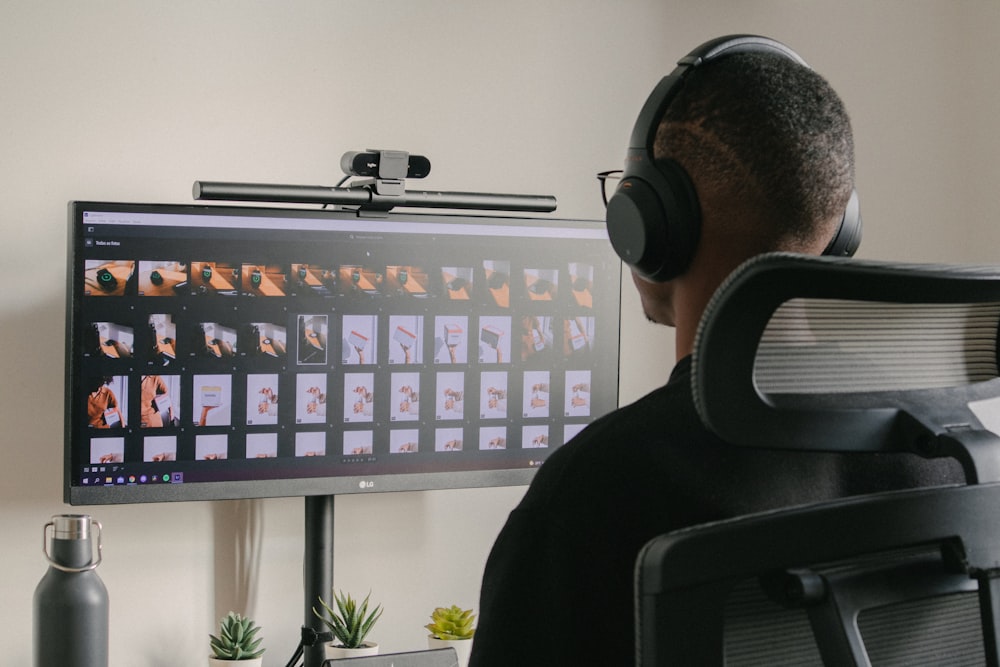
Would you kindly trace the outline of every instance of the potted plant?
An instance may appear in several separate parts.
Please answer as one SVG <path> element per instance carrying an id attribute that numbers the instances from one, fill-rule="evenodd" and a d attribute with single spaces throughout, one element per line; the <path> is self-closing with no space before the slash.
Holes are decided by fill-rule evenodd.
<path id="1" fill-rule="evenodd" d="M 236 660 L 244 663 L 243 667 L 261 667 L 262 661 L 261 656 L 266 649 L 259 648 L 262 638 L 256 636 L 260 628 L 252 619 L 231 611 L 220 622 L 220 630 L 218 636 L 210 634 L 210 645 L 213 655 L 209 657 L 209 667 L 226 667 Z"/>
<path id="2" fill-rule="evenodd" d="M 428 646 L 432 649 L 447 647 L 454 648 L 458 656 L 460 667 L 465 667 L 468 663 L 475 629 L 473 625 L 475 617 L 471 609 L 465 610 L 455 605 L 448 607 L 437 607 L 431 614 L 432 622 L 424 626 L 431 633 L 428 637 Z"/>
<path id="3" fill-rule="evenodd" d="M 349 595 L 342 592 L 335 592 L 333 596 L 336 609 L 324 602 L 322 598 L 318 598 L 325 614 L 313 607 L 314 614 L 324 623 L 334 636 L 334 641 L 326 645 L 326 658 L 333 659 L 378 654 L 378 643 L 366 641 L 366 637 L 382 614 L 382 605 L 377 605 L 369 612 L 370 593 L 360 604 Z"/>

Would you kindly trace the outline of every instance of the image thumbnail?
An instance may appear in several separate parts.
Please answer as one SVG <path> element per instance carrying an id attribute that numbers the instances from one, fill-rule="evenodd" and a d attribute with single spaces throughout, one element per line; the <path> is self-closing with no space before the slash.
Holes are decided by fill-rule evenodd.
<path id="1" fill-rule="evenodd" d="M 576 317 L 564 320 L 564 355 L 568 357 L 581 356 L 588 354 L 592 350 L 594 339 L 595 321 L 593 317 Z"/>
<path id="2" fill-rule="evenodd" d="M 489 299 L 493 304 L 506 309 L 510 306 L 510 262 L 503 260 L 484 260 L 483 265 L 485 276 L 485 281 Z"/>
<path id="3" fill-rule="evenodd" d="M 399 453 L 414 453 L 418 451 L 419 447 L 419 431 L 416 429 L 399 429 L 390 432 L 390 453 L 396 454 Z"/>
<path id="4" fill-rule="evenodd" d="M 535 359 L 542 360 L 552 352 L 554 343 L 553 318 L 548 316 L 522 316 L 520 320 L 521 326 L 520 332 L 521 340 L 521 356 L 523 362 Z"/>
<path id="5" fill-rule="evenodd" d="M 246 421 L 247 425 L 270 425 L 277 424 L 279 399 L 278 392 L 278 374 L 252 374 L 247 376 Z"/>
<path id="6" fill-rule="evenodd" d="M 181 417 L 179 410 L 180 402 L 180 377 L 176 375 L 142 375 L 140 381 L 140 428 L 159 428 L 171 426 L 179 426 Z"/>
<path id="7" fill-rule="evenodd" d="M 547 425 L 527 425 L 522 428 L 522 448 L 547 448 L 549 445 L 549 433 Z"/>
<path id="8" fill-rule="evenodd" d="M 510 317 L 484 316 L 479 319 L 479 361 L 483 363 L 509 363 L 511 359 L 511 339 L 510 335 L 511 321 Z"/>
<path id="9" fill-rule="evenodd" d="M 530 300 L 535 301 L 551 301 L 558 297 L 558 270 L 554 269 L 524 269 L 524 285 Z"/>
<path id="10" fill-rule="evenodd" d="M 468 318 L 464 316 L 436 316 L 435 321 L 435 336 L 434 345 L 436 362 L 447 364 L 463 364 L 468 362 Z"/>
<path id="11" fill-rule="evenodd" d="M 390 414 L 390 421 L 414 421 L 419 419 L 420 407 L 420 373 L 393 373 L 391 377 L 391 389 L 394 399 L 393 408 Z"/>
<path id="12" fill-rule="evenodd" d="M 462 419 L 464 415 L 465 378 L 462 372 L 444 372 L 437 374 L 436 391 L 435 395 L 436 403 L 436 409 L 435 413 L 438 420 L 445 420 Z"/>
<path id="13" fill-rule="evenodd" d="M 287 280 L 284 270 L 281 266 L 273 264 L 242 264 L 242 293 L 249 296 L 263 296 L 268 297 L 285 296 Z"/>
<path id="14" fill-rule="evenodd" d="M 337 285 L 337 274 L 336 269 L 315 264 L 299 263 L 292 263 L 288 278 L 292 286 L 293 292 L 297 295 L 311 294 L 315 296 L 326 297 L 333 295 L 336 291 Z"/>
<path id="15" fill-rule="evenodd" d="M 377 316 L 369 315 L 345 315 L 343 319 L 342 340 L 342 360 L 345 365 L 378 364 Z"/>
<path id="16" fill-rule="evenodd" d="M 325 423 L 327 413 L 327 378 L 325 374 L 312 373 L 296 375 L 296 423 Z"/>
<path id="17" fill-rule="evenodd" d="M 324 456 L 326 453 L 326 434 L 322 432 L 298 432 L 295 437 L 295 456 L 300 457 L 311 457 Z"/>
<path id="18" fill-rule="evenodd" d="M 316 315 L 299 315 L 297 320 L 298 330 L 298 361 L 299 365 L 318 364 L 327 364 L 328 319 L 326 315 Z"/>
<path id="19" fill-rule="evenodd" d="M 435 433 L 435 451 L 440 452 L 455 452 L 463 450 L 463 428 L 438 428 Z"/>
<path id="20" fill-rule="evenodd" d="M 167 462 L 176 461 L 177 447 L 176 436 L 148 436 L 143 439 L 143 462 Z"/>
<path id="21" fill-rule="evenodd" d="M 412 316 L 392 315 L 389 319 L 389 329 L 391 340 L 389 344 L 389 364 L 423 364 L 423 316 L 418 315 Z"/>
<path id="22" fill-rule="evenodd" d="M 149 314 L 148 323 L 152 338 L 152 358 L 157 365 L 166 366 L 176 359 L 177 351 L 176 325 L 171 314 Z"/>
<path id="23" fill-rule="evenodd" d="M 222 374 L 207 374 L 205 375 L 195 375 L 193 379 L 194 405 L 194 414 L 195 424 L 199 426 L 231 426 L 231 388 L 232 380 L 231 376 Z"/>
<path id="24" fill-rule="evenodd" d="M 550 406 L 550 371 L 529 371 L 524 373 L 523 400 L 523 416 L 527 418 L 548 417 Z"/>
<path id="25" fill-rule="evenodd" d="M 343 418 L 344 422 L 373 422 L 374 400 L 374 373 L 347 373 L 344 378 L 344 413 Z"/>
<path id="26" fill-rule="evenodd" d="M 177 261 L 140 261 L 138 272 L 138 295 L 143 296 L 175 296 L 181 293 L 189 293 L 188 276 L 188 268 L 186 263 Z"/>
<path id="27" fill-rule="evenodd" d="M 116 260 L 112 261 L 96 260 L 85 260 L 84 273 L 84 294 L 88 296 L 121 296 L 125 294 L 127 285 L 133 277 L 136 262 L 129 260 Z"/>
<path id="28" fill-rule="evenodd" d="M 228 458 L 228 436 L 224 434 L 201 434 L 196 437 L 195 444 L 195 459 L 201 461 L 220 460 L 224 460 Z"/>
<path id="29" fill-rule="evenodd" d="M 373 435 L 372 431 L 347 431 L 344 434 L 343 454 L 348 456 L 371 455 L 373 450 Z"/>
<path id="30" fill-rule="evenodd" d="M 94 322 L 86 329 L 83 344 L 85 352 L 111 359 L 127 359 L 133 357 L 135 338 L 132 326 L 113 322 Z"/>
<path id="31" fill-rule="evenodd" d="M 189 283 L 191 294 L 198 295 L 210 295 L 237 296 L 238 292 L 237 287 L 240 281 L 240 270 L 238 266 L 223 262 L 197 261 L 191 263 Z"/>
<path id="32" fill-rule="evenodd" d="M 120 463 L 124 462 L 124 457 L 125 439 L 120 437 L 115 437 L 111 438 L 93 438 L 90 442 L 90 464 L 105 464 Z"/>
<path id="33" fill-rule="evenodd" d="M 566 371 L 565 416 L 584 417 L 590 415 L 591 403 L 590 399 L 591 389 L 591 372 L 588 370 Z"/>
<path id="34" fill-rule="evenodd" d="M 385 279 L 382 288 L 384 293 L 391 296 L 407 296 L 421 298 L 428 296 L 428 275 L 425 269 L 418 266 L 391 266 L 386 267 Z"/>
<path id="35" fill-rule="evenodd" d="M 480 429 L 479 449 L 483 450 L 499 450 L 506 449 L 507 443 L 507 431 L 506 427 L 500 426 L 494 426 L 490 427 L 484 427 Z"/>
<path id="36" fill-rule="evenodd" d="M 284 358 L 287 353 L 287 331 L 285 326 L 269 322 L 254 322 L 246 325 L 247 341 L 246 349 L 248 353 L 256 356 L 276 358 Z"/>
<path id="37" fill-rule="evenodd" d="M 124 376 L 93 376 L 88 379 L 87 407 L 88 425 L 93 428 L 106 429 L 122 428 L 127 426 L 125 417 L 128 413 L 128 378 Z"/>
<path id="38" fill-rule="evenodd" d="M 338 272 L 338 286 L 341 293 L 347 295 L 364 295 L 373 296 L 377 295 L 384 279 L 384 274 L 379 270 L 361 265 L 342 265 Z"/>
<path id="39" fill-rule="evenodd" d="M 277 457 L 278 451 L 277 435 L 272 433 L 255 433 L 246 435 L 246 459 L 252 459 L 273 458 Z"/>
<path id="40" fill-rule="evenodd" d="M 201 356 L 218 359 L 231 358 L 237 354 L 238 337 L 236 328 L 224 325 L 217 322 L 202 322 L 195 325 L 194 340 L 201 346 L 195 351 Z"/>
<path id="41" fill-rule="evenodd" d="M 576 304 L 585 308 L 593 308 L 593 298 L 592 293 L 594 281 L 594 268 L 592 264 L 578 263 L 570 263 L 568 269 L 571 293 Z"/>
<path id="42" fill-rule="evenodd" d="M 483 372 L 480 378 L 480 417 L 485 419 L 507 418 L 507 390 L 508 374 L 504 372 Z"/>
<path id="43" fill-rule="evenodd" d="M 464 301 L 470 299 L 474 288 L 474 272 L 473 267 L 442 267 L 441 272 L 441 277 L 444 288 L 444 294 L 451 300 Z"/>

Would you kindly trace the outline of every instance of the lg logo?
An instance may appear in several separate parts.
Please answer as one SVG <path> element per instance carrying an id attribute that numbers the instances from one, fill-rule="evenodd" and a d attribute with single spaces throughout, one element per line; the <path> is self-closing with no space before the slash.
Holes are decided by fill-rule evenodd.
<path id="1" fill-rule="evenodd" d="M 375 482 L 368 480 L 363 480 L 359 482 L 359 488 L 363 490 L 369 489 L 373 489 L 375 486 Z"/>

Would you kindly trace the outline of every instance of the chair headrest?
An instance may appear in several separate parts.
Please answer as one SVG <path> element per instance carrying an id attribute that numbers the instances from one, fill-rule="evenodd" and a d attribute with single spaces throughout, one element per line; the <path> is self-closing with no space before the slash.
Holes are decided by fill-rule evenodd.
<path id="1" fill-rule="evenodd" d="M 741 265 L 716 292 L 700 321 L 693 358 L 693 387 L 696 406 L 705 425 L 731 444 L 757 447 L 835 451 L 912 451 L 926 455 L 936 437 L 965 430 L 1000 432 L 1000 383 L 997 358 L 997 333 L 1000 320 L 1000 267 L 901 264 L 779 253 L 758 256 Z"/>

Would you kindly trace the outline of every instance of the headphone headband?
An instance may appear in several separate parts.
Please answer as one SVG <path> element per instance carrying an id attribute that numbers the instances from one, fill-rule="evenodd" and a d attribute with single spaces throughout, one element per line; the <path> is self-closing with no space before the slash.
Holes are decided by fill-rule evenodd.
<path id="1" fill-rule="evenodd" d="M 618 189 L 608 203 L 607 217 L 609 237 L 618 255 L 642 276 L 655 281 L 667 281 L 684 272 L 694 254 L 700 235 L 700 209 L 694 187 L 684 169 L 672 160 L 654 160 L 654 145 L 658 128 L 667 109 L 682 87 L 684 78 L 697 67 L 721 57 L 744 53 L 767 53 L 783 57 L 809 69 L 807 62 L 786 45 L 769 38 L 753 35 L 729 35 L 707 41 L 679 60 L 674 70 L 660 80 L 646 100 L 633 127 L 621 182 Z M 852 256 L 860 242 L 861 222 L 856 193 L 853 193 L 839 229 L 823 254 Z"/>
<path id="2" fill-rule="evenodd" d="M 805 60 L 787 46 L 769 38 L 752 35 L 731 35 L 712 39 L 699 46 L 678 61 L 675 69 L 661 80 L 647 98 L 633 127 L 629 147 L 635 149 L 644 148 L 652 155 L 656 132 L 664 113 L 671 102 L 681 89 L 680 82 L 689 73 L 699 66 L 717 58 L 738 53 L 769 53 L 785 57 L 809 69 Z"/>

